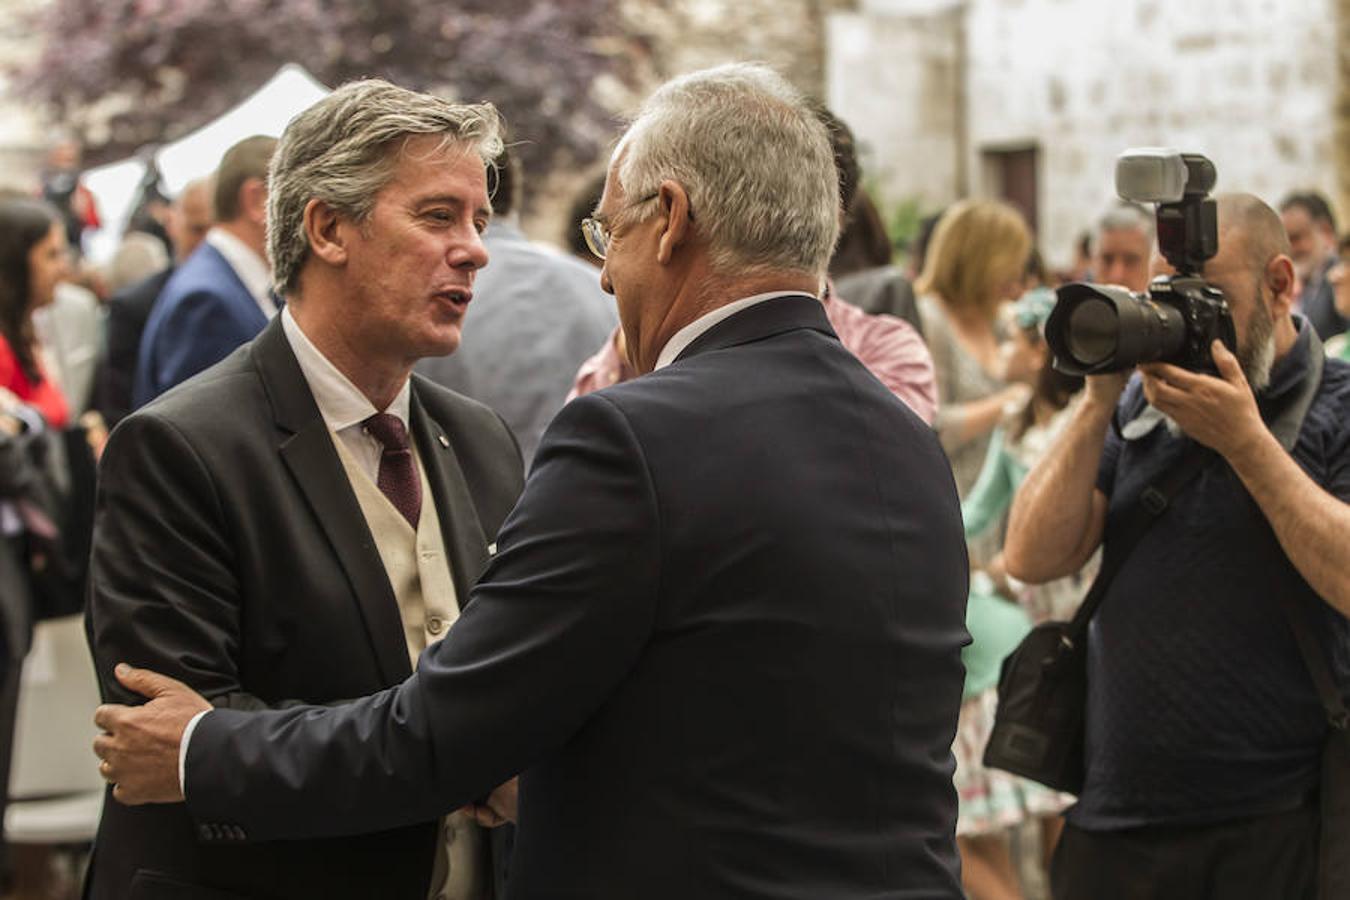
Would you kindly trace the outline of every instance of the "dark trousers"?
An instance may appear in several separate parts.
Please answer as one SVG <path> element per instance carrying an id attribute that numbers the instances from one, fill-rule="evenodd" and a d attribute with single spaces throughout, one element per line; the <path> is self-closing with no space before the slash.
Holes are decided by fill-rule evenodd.
<path id="1" fill-rule="evenodd" d="M 1292 812 L 1203 826 L 1159 826 L 1108 832 L 1089 832 L 1067 824 L 1051 865 L 1052 896 L 1057 900 L 1289 900 L 1314 900 L 1316 893 L 1318 813 L 1314 803 Z"/>

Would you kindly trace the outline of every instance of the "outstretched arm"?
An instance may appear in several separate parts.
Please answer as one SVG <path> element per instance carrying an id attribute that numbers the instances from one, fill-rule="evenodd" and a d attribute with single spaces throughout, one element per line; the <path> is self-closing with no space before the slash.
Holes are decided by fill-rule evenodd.
<path id="1" fill-rule="evenodd" d="M 416 673 L 403 684 L 347 706 L 252 713 L 217 709 L 204 717 L 191 737 L 186 764 L 188 809 L 201 821 L 234 823 L 252 839 L 316 837 L 383 829 L 424 820 L 480 797 L 564 742 L 596 711 L 636 661 L 653 628 L 660 539 L 654 491 L 638 443 L 619 409 L 600 394 L 567 405 L 546 434 L 523 497 L 498 536 L 499 551 L 449 636 L 423 654 Z M 174 694 L 139 708 L 102 707 L 98 721 L 111 735 L 97 749 L 110 762 L 105 774 L 126 802 L 166 799 L 155 792 L 176 786 L 176 767 L 167 767 L 186 723 L 199 709 Z M 174 716 L 159 721 L 157 704 L 174 706 Z"/>
<path id="2" fill-rule="evenodd" d="M 1013 499 L 1004 551 L 1007 573 L 1022 581 L 1039 584 L 1078 571 L 1101 542 L 1105 525 L 1107 497 L 1095 487 L 1108 427 L 1129 373 L 1089 377 L 1085 395 L 1063 433 L 1027 477 Z"/>

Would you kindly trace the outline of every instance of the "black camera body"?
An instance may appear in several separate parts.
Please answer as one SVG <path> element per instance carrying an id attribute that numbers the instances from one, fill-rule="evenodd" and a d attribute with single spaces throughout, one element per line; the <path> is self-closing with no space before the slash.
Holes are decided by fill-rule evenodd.
<path id="1" fill-rule="evenodd" d="M 1235 352 L 1236 334 L 1229 306 L 1222 292 L 1202 279 L 1201 268 L 1218 250 L 1216 203 L 1209 196 L 1217 177 L 1213 163 L 1203 156 L 1167 150 L 1144 149 L 1125 152 L 1117 161 L 1116 190 L 1123 199 L 1158 203 L 1156 217 L 1159 249 L 1178 274 L 1154 278 L 1147 293 L 1134 293 L 1118 286 L 1071 283 L 1058 288 L 1056 305 L 1045 325 L 1045 336 L 1058 370 L 1077 376 L 1124 371 L 1144 362 L 1163 361 L 1196 371 L 1215 372 L 1210 349 L 1216 339 Z"/>

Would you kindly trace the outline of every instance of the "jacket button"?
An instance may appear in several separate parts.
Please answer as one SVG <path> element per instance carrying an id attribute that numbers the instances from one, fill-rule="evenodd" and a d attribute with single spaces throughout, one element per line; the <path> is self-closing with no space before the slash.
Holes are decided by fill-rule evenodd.
<path id="1" fill-rule="evenodd" d="M 438 616 L 431 616 L 427 622 L 427 630 L 432 635 L 438 635 L 445 629 L 445 620 Z"/>

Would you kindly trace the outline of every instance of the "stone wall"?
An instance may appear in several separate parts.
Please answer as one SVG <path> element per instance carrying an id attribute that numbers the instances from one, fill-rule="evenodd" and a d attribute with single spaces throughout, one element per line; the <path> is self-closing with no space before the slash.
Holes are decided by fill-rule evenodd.
<path id="1" fill-rule="evenodd" d="M 1115 155 L 1130 146 L 1165 145 L 1207 153 L 1219 167 L 1219 190 L 1251 190 L 1273 203 L 1293 187 L 1315 187 L 1334 197 L 1337 185 L 1333 138 L 1337 62 L 1333 0 L 1193 0 L 1185 4 L 1154 0 L 979 0 L 950 4 L 873 0 L 856 13 L 835 14 L 831 22 L 830 100 L 870 144 L 885 149 L 889 157 L 880 167 L 890 200 L 913 196 L 933 205 L 962 195 L 998 192 L 984 154 L 989 150 L 1035 147 L 1039 152 L 1039 243 L 1051 264 L 1066 264 L 1075 237 L 1114 196 L 1112 179 Z M 925 56 L 958 57 L 966 74 L 959 89 L 916 75 L 915 43 Z M 873 68 L 873 80 L 886 83 L 897 113 L 885 118 L 857 88 L 858 76 L 840 71 L 845 53 L 849 68 Z M 935 150 L 945 139 L 960 143 L 969 184 L 963 192 L 949 162 L 934 163 Z M 928 36 L 945 16 L 958 48 Z M 933 107 L 945 102 L 961 121 L 954 130 Z"/>
<path id="2" fill-rule="evenodd" d="M 0 69 L 0 187 L 27 190 L 35 189 L 37 174 L 46 145 L 46 138 L 39 117 L 23 101 L 8 97 L 9 77 L 5 69 Z M 42 5 L 42 0 L 0 0 L 0 57 L 10 66 L 30 57 L 38 50 L 31 38 L 31 31 L 25 18 Z"/>

